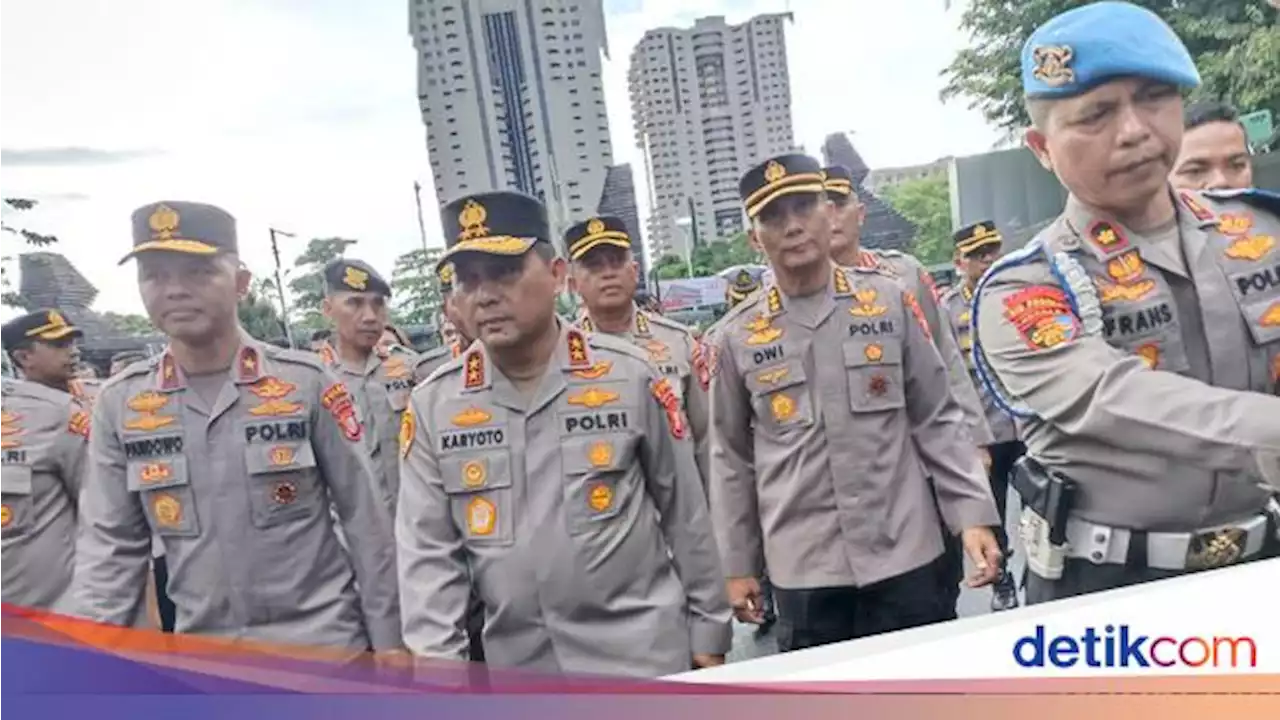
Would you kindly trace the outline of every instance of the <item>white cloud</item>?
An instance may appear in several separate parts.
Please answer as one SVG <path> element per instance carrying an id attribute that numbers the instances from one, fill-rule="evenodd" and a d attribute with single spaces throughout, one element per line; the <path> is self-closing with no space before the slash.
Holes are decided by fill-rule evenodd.
<path id="1" fill-rule="evenodd" d="M 244 258 L 258 273 L 272 270 L 266 230 L 271 225 L 297 234 L 281 251 L 292 259 L 308 237 L 340 235 L 362 239 L 352 252 L 389 274 L 395 257 L 420 245 L 411 183 L 420 180 L 430 243 L 441 242 L 416 96 L 416 71 L 404 0 L 354 3 L 337 0 L 224 0 L 216 3 L 86 0 L 6 1 L 2 43 L 3 145 L 13 149 L 77 147 L 113 151 L 157 150 L 162 153 L 113 164 L 4 167 L 0 182 L 4 195 L 46 195 L 50 202 L 28 219 L 33 229 L 60 234 L 63 249 L 100 291 L 99 310 L 140 311 L 131 268 L 114 266 L 129 244 L 129 211 L 156 199 L 191 199 L 219 203 L 238 216 Z M 939 72 L 959 44 L 956 9 L 944 14 L 941 0 L 794 0 L 795 21 L 788 34 L 797 139 L 815 154 L 827 132 L 856 129 L 855 144 L 873 166 L 926 162 L 942 155 L 981 152 L 997 137 L 970 112 L 938 103 Z M 634 148 L 626 81 L 628 54 L 647 28 L 690 24 L 697 16 L 723 14 L 733 23 L 757 13 L 783 11 L 787 3 L 775 0 L 613 0 L 607 4 L 611 61 L 604 71 L 616 162 L 632 162 L 644 206 L 643 167 Z M 6 236 L 5 253 L 16 250 Z"/>

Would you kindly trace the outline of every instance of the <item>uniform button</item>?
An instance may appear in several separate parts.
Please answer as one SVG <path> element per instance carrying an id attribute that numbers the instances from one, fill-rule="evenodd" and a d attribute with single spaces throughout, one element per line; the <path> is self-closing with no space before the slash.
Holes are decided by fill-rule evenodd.
<path id="1" fill-rule="evenodd" d="M 1101 533 L 1097 533 L 1094 537 L 1094 543 L 1102 543 L 1106 541 L 1106 535 Z"/>
<path id="2" fill-rule="evenodd" d="M 1091 554 L 1091 558 L 1095 561 L 1101 561 L 1103 558 L 1103 553 L 1100 551 L 1093 551 Z"/>

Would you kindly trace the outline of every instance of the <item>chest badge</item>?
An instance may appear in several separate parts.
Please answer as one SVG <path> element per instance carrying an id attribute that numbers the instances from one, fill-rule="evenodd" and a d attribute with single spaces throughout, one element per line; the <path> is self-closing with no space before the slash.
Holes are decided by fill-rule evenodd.
<path id="1" fill-rule="evenodd" d="M 784 422 L 788 421 L 795 416 L 797 409 L 796 403 L 791 397 L 784 393 L 779 393 L 774 395 L 770 402 L 770 407 L 773 418 L 776 422 Z"/>
<path id="2" fill-rule="evenodd" d="M 588 503 L 590 508 L 596 512 L 603 512 L 609 510 L 613 503 L 614 494 L 612 489 L 606 483 L 595 483 L 590 488 L 588 492 Z"/>
<path id="3" fill-rule="evenodd" d="M 169 480 L 172 476 L 172 469 L 170 463 L 166 462 L 152 462 L 142 466 L 139 473 L 139 480 L 142 485 L 152 485 Z"/>
<path id="4" fill-rule="evenodd" d="M 1140 279 L 1146 267 L 1137 251 L 1131 251 L 1109 261 L 1107 265 L 1108 275 L 1117 282 L 1123 284 L 1130 284 Z"/>
<path id="5" fill-rule="evenodd" d="M 613 461 L 613 447 L 611 443 L 607 441 L 602 440 L 596 442 L 591 445 L 587 453 L 589 462 L 593 468 L 602 468 L 610 466 Z"/>
<path id="6" fill-rule="evenodd" d="M 485 483 L 487 479 L 487 471 L 483 462 L 478 460 L 472 460 L 464 464 L 462 468 L 462 482 L 465 488 L 474 489 L 482 487 Z"/>
<path id="7" fill-rule="evenodd" d="M 1259 322 L 1264 327 L 1275 327 L 1280 326 L 1280 300 L 1273 303 L 1261 316 Z"/>
<path id="8" fill-rule="evenodd" d="M 256 416 L 287 416 L 296 414 L 302 410 L 303 404 L 285 399 L 297 389 L 296 385 L 272 376 L 268 376 L 260 380 L 249 387 L 250 392 L 263 401 L 259 404 L 248 409 L 249 414 Z"/>
<path id="9" fill-rule="evenodd" d="M 864 348 L 864 357 L 870 362 L 877 363 L 881 361 L 883 357 L 883 347 L 877 343 L 871 343 Z"/>
<path id="10" fill-rule="evenodd" d="M 279 505 L 289 505 L 294 503 L 298 497 L 298 490 L 296 484 L 291 481 L 286 480 L 278 482 L 273 486 L 272 493 L 272 498 L 275 503 Z"/>
<path id="11" fill-rule="evenodd" d="M 874 397 L 883 397 L 888 394 L 889 386 L 889 382 L 886 376 L 882 374 L 876 374 L 869 379 L 868 386 L 868 393 Z"/>
<path id="12" fill-rule="evenodd" d="M 291 447 L 280 445 L 272 448 L 268 454 L 268 459 L 273 467 L 281 467 L 293 464 L 295 459 L 295 452 Z"/>
<path id="13" fill-rule="evenodd" d="M 15 448 L 19 446 L 21 442 L 17 438 L 23 431 L 19 424 L 21 417 L 19 414 L 8 411 L 2 411 L 0 414 L 0 447 L 7 449 Z"/>
<path id="14" fill-rule="evenodd" d="M 166 406 L 169 401 L 168 397 L 154 391 L 145 391 L 134 396 L 127 401 L 127 407 L 139 415 L 124 422 L 124 428 L 147 432 L 166 426 L 175 422 L 176 418 L 168 415 L 156 415 L 158 411 Z"/>
<path id="15" fill-rule="evenodd" d="M 571 371 L 575 377 L 588 380 L 595 380 L 608 375 L 612 368 L 612 361 L 598 361 L 588 368 L 578 369 Z"/>
<path id="16" fill-rule="evenodd" d="M 1158 365 L 1160 356 L 1160 350 L 1157 343 L 1152 342 L 1143 344 L 1136 348 L 1136 354 L 1142 359 L 1149 369 L 1156 369 Z"/>
<path id="17" fill-rule="evenodd" d="M 774 385 L 786 378 L 789 374 L 789 368 L 785 367 L 781 367 L 770 370 L 759 372 L 756 377 L 757 381 L 763 385 Z"/>
<path id="18" fill-rule="evenodd" d="M 184 509 L 180 500 L 172 494 L 166 493 L 159 493 L 150 501 L 153 515 L 158 526 L 162 528 L 174 528 L 180 526 L 183 520 Z"/>
<path id="19" fill-rule="evenodd" d="M 1225 250 L 1225 255 L 1230 259 L 1255 261 L 1260 259 L 1272 250 L 1275 244 L 1274 237 L 1267 235 L 1249 235 L 1251 236 L 1240 237 L 1231 242 Z"/>
<path id="20" fill-rule="evenodd" d="M 756 346 L 769 344 L 775 341 L 783 335 L 783 330 L 770 325 L 766 325 L 758 330 L 752 331 L 745 341 L 747 345 Z"/>
<path id="21" fill-rule="evenodd" d="M 488 536 L 492 534 L 496 526 L 498 508 L 491 501 L 483 497 L 475 497 L 466 505 L 466 517 L 468 530 L 472 536 Z"/>
<path id="22" fill-rule="evenodd" d="M 387 378 L 394 380 L 409 378 L 411 372 L 402 357 L 396 356 L 387 359 L 384 363 L 384 371 Z"/>
<path id="23" fill-rule="evenodd" d="M 481 409 L 473 407 L 470 407 L 454 415 L 451 420 L 452 424 L 459 427 L 473 427 L 490 421 L 492 418 L 491 414 Z"/>
<path id="24" fill-rule="evenodd" d="M 667 345 L 657 340 L 652 340 L 643 345 L 648 354 L 650 362 L 655 363 L 661 363 L 670 360 L 670 351 Z"/>
<path id="25" fill-rule="evenodd" d="M 1218 229 L 1220 233 L 1230 236 L 1239 236 L 1246 235 L 1253 227 L 1254 223 L 1253 216 L 1246 214 L 1224 214 L 1219 218 Z"/>
<path id="26" fill-rule="evenodd" d="M 592 387 L 580 393 L 568 396 L 565 400 L 571 405 L 580 406 L 592 409 L 597 409 L 604 406 L 619 401 L 619 394 L 602 390 L 598 388 Z"/>
<path id="27" fill-rule="evenodd" d="M 866 288 L 854 291 L 853 295 L 857 304 L 849 308 L 849 314 L 855 317 L 864 318 L 880 316 L 887 312 L 887 307 L 877 303 L 878 293 L 874 288 Z"/>
<path id="28" fill-rule="evenodd" d="M 0 506 L 0 528 L 7 528 L 11 524 L 13 517 L 11 508 L 6 504 Z"/>

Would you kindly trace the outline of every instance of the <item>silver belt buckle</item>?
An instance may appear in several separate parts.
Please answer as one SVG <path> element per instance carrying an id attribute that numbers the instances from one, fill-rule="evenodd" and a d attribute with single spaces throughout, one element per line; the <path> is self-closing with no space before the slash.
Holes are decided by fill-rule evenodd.
<path id="1" fill-rule="evenodd" d="M 1192 534 L 1186 554 L 1185 567 L 1189 570 L 1204 570 L 1222 567 L 1233 563 L 1241 559 L 1247 542 L 1247 533 L 1243 528 L 1229 527 L 1220 529 Z"/>

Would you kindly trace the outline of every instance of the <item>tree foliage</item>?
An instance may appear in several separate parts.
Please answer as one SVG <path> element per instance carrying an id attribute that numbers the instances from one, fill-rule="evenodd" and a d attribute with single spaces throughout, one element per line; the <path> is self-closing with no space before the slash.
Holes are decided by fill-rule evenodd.
<path id="1" fill-rule="evenodd" d="M 691 259 L 693 272 L 692 277 L 709 277 L 731 267 L 747 264 L 757 264 L 762 262 L 762 256 L 751 246 L 746 232 L 718 241 L 699 245 L 694 248 Z M 678 279 L 690 277 L 688 264 L 684 258 L 676 255 L 664 255 L 654 264 L 654 272 L 660 280 Z"/>
<path id="2" fill-rule="evenodd" d="M 293 264 L 298 273 L 287 285 L 292 297 L 290 309 L 293 328 L 313 330 L 325 327 L 326 322 L 321 312 L 321 305 L 324 295 L 323 266 L 329 262 L 342 256 L 347 248 L 357 240 L 332 237 L 311 239 Z"/>
<path id="3" fill-rule="evenodd" d="M 117 334 L 133 337 L 156 335 L 160 332 L 145 315 L 131 313 L 122 314 L 109 311 L 102 314 L 102 318 Z"/>
<path id="4" fill-rule="evenodd" d="M 20 238 L 25 246 L 32 248 L 44 248 L 55 244 L 59 241 L 56 236 L 40 233 L 24 227 L 16 227 L 7 221 L 0 221 L 0 230 Z M 25 305 L 12 286 L 7 268 L 14 256 L 5 255 L 0 258 L 0 304 L 11 307 L 25 309 Z M 21 213 L 33 210 L 38 204 L 38 200 L 15 197 L 13 198 L 4 198 L 2 208 L 9 213 Z"/>
<path id="5" fill-rule="evenodd" d="M 237 312 L 241 327 L 252 336 L 262 341 L 266 341 L 286 336 L 277 304 L 280 298 L 273 278 L 255 278 L 251 283 L 248 292 L 238 303 Z"/>
<path id="6" fill-rule="evenodd" d="M 1280 18 L 1265 0 L 1132 0 L 1162 16 L 1185 42 L 1205 82 L 1193 95 L 1193 99 L 1215 99 L 1230 102 L 1243 111 L 1267 109 L 1280 113 Z M 1029 124 L 1022 100 L 1020 54 L 1022 46 L 1035 28 L 1063 11 L 1089 3 L 1094 0 L 971 0 L 961 19 L 961 27 L 970 34 L 971 41 L 942 73 L 947 82 L 940 96 L 945 101 L 963 97 L 991 123 L 1012 135 Z"/>
<path id="7" fill-rule="evenodd" d="M 917 228 L 916 233 L 910 252 L 927 266 L 950 261 L 953 255 L 952 224 L 949 182 L 947 176 L 935 176 L 906 182 L 886 188 L 882 195 L 887 202 Z"/>
<path id="8" fill-rule="evenodd" d="M 392 274 L 391 284 L 393 292 L 394 306 L 392 314 L 393 322 L 398 325 L 429 325 L 435 321 L 443 303 L 441 288 L 435 268 L 442 252 L 440 248 L 415 249 L 401 255 L 396 259 Z"/>

